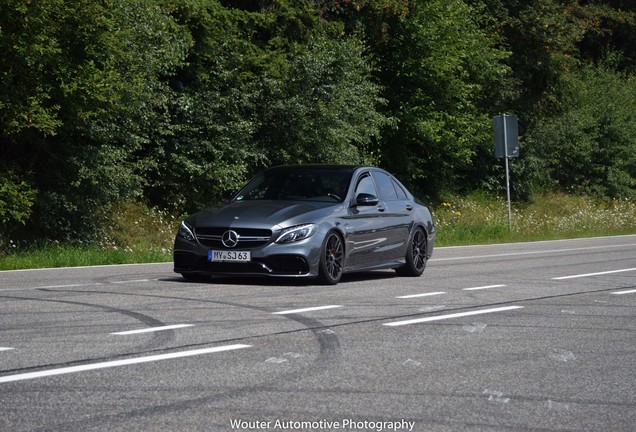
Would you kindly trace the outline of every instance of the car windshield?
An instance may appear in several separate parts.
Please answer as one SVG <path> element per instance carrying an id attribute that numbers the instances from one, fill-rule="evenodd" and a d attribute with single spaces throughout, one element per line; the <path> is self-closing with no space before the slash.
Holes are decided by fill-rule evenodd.
<path id="1" fill-rule="evenodd" d="M 342 202 L 345 198 L 353 170 L 349 168 L 337 168 L 286 168 L 272 169 L 264 172 L 246 185 L 235 197 L 235 201 L 250 200 L 304 200 L 334 202 Z"/>

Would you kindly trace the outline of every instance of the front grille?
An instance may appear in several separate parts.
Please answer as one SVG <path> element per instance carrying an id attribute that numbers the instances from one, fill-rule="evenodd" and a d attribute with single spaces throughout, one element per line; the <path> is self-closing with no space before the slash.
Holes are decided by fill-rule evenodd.
<path id="1" fill-rule="evenodd" d="M 287 275 L 306 275 L 309 271 L 309 267 L 305 259 L 301 256 L 289 255 L 276 255 L 244 263 L 224 262 L 205 262 L 202 269 L 219 275 L 224 274 L 252 274 Z"/>
<path id="2" fill-rule="evenodd" d="M 196 229 L 196 236 L 199 243 L 210 248 L 221 249 L 228 249 L 221 241 L 224 233 L 229 230 L 235 231 L 239 236 L 237 245 L 230 249 L 237 250 L 251 250 L 262 246 L 268 243 L 272 235 L 272 231 L 265 229 L 242 228 L 202 227 Z"/>
<path id="3" fill-rule="evenodd" d="M 174 251 L 174 270 L 177 272 L 207 272 L 220 275 L 225 274 L 253 274 L 276 275 L 295 275 L 299 276 L 309 274 L 309 265 L 304 257 L 296 255 L 275 255 L 263 258 L 258 258 L 252 261 L 243 263 L 236 262 L 208 262 L 205 257 L 188 252 Z"/>
<path id="4" fill-rule="evenodd" d="M 304 257 L 293 255 L 275 255 L 266 258 L 263 260 L 267 267 L 271 269 L 273 274 L 290 275 L 301 275 L 309 273 L 309 267 Z"/>

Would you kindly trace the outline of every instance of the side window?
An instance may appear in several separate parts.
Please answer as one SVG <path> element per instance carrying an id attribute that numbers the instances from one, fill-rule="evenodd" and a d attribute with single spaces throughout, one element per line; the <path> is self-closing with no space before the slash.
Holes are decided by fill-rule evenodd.
<path id="1" fill-rule="evenodd" d="M 398 199 L 403 200 L 407 199 L 408 197 L 402 186 L 396 181 L 392 178 L 391 180 L 394 186 L 398 196 Z"/>
<path id="2" fill-rule="evenodd" d="M 373 177 L 378 187 L 380 194 L 379 198 L 385 201 L 390 201 L 397 200 L 398 198 L 396 191 L 393 185 L 392 181 L 389 176 L 384 173 L 378 172 L 373 172 Z"/>
<path id="3" fill-rule="evenodd" d="M 366 174 L 361 178 L 359 179 L 356 188 L 355 192 L 355 196 L 361 193 L 371 194 L 377 197 L 378 195 L 376 191 L 375 186 L 372 179 L 370 175 Z"/>

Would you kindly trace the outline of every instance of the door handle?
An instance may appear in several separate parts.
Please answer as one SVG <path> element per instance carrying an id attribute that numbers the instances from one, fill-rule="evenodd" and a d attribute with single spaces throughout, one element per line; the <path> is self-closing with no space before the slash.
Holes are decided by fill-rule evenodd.
<path id="1" fill-rule="evenodd" d="M 406 206 L 406 210 L 411 211 L 413 210 L 413 206 L 409 204 L 409 205 Z"/>
<path id="2" fill-rule="evenodd" d="M 383 206 L 381 205 L 377 207 L 378 211 L 383 212 L 387 209 Z"/>

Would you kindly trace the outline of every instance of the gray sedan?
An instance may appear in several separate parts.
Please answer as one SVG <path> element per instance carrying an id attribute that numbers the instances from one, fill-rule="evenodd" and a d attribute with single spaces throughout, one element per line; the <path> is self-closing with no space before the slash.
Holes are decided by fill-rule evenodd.
<path id="1" fill-rule="evenodd" d="M 267 276 L 317 278 L 322 284 L 337 284 L 344 273 L 392 268 L 401 276 L 421 276 L 432 253 L 435 240 L 435 229 L 429 209 L 415 198 L 395 177 L 385 171 L 375 167 L 328 165 L 274 166 L 259 174 L 225 203 L 196 213 L 181 222 L 174 246 L 174 270 L 188 280 L 198 280 L 215 275 L 230 276 Z"/>

